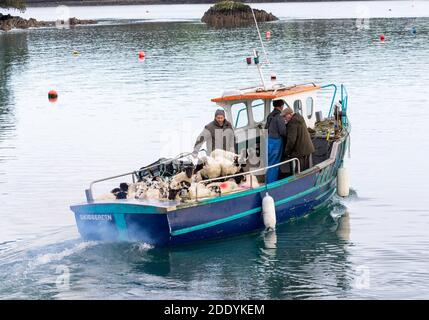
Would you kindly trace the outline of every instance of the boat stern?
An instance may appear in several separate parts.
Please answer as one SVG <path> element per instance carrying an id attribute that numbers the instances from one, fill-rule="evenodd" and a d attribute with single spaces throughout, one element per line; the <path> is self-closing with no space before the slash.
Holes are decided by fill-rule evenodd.
<path id="1" fill-rule="evenodd" d="M 164 208 L 154 205 L 142 204 L 134 204 L 125 202 L 105 203 L 91 203 L 71 206 L 71 209 L 74 213 L 78 230 L 84 240 L 119 241 L 141 241 L 152 245 L 161 246 L 166 245 L 170 239 L 170 229 Z"/>

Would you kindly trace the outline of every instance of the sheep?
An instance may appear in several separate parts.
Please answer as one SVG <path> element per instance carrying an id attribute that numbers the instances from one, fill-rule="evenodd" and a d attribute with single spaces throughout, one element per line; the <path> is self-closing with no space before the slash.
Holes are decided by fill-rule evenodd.
<path id="1" fill-rule="evenodd" d="M 232 152 L 221 149 L 216 149 L 211 152 L 210 157 L 215 158 L 213 159 L 218 160 L 225 159 L 231 161 L 231 162 L 235 160 L 236 157 L 238 157 L 238 155 Z"/>
<path id="2" fill-rule="evenodd" d="M 179 173 L 172 177 L 171 181 L 169 182 L 168 193 L 168 199 L 171 200 L 177 200 L 182 197 L 183 197 L 187 190 L 190 186 L 193 180 L 193 173 L 194 169 L 192 165 L 189 167 L 185 168 L 185 170 Z"/>
<path id="3" fill-rule="evenodd" d="M 192 171 L 191 173 L 183 171 L 184 172 L 181 172 L 172 177 L 172 179 L 170 183 L 170 188 L 175 188 L 181 184 L 183 182 L 192 183 Z"/>
<path id="4" fill-rule="evenodd" d="M 242 155 L 240 156 L 232 152 L 219 149 L 215 149 L 217 150 L 212 151 L 211 156 L 213 158 L 221 165 L 221 176 L 227 176 L 236 174 L 243 171 L 243 167 L 246 165 L 246 161 Z M 236 180 L 237 184 L 241 182 L 242 178 L 237 177 Z"/>
<path id="5" fill-rule="evenodd" d="M 200 198 L 204 198 L 211 197 L 216 195 L 216 193 L 202 183 L 192 183 L 188 190 L 188 199 L 195 200 L 193 199 Z"/>
<path id="6" fill-rule="evenodd" d="M 200 177 L 204 179 L 211 179 L 219 177 L 222 173 L 222 169 L 220 163 L 213 158 L 208 156 L 204 156 L 202 160 L 203 160 L 204 164 L 203 168 L 199 171 L 198 172 Z"/>
<path id="7" fill-rule="evenodd" d="M 135 183 L 131 183 L 133 184 L 129 184 L 128 187 L 127 199 L 135 199 L 137 190 L 137 184 Z"/>
<path id="8" fill-rule="evenodd" d="M 154 177 L 152 178 L 145 178 L 141 181 L 137 183 L 132 187 L 136 190 L 134 193 L 136 199 L 143 199 L 158 200 L 167 199 L 168 193 L 168 183 L 164 181 L 161 177 Z"/>
<path id="9" fill-rule="evenodd" d="M 228 160 L 232 162 L 237 162 L 241 164 L 246 163 L 247 158 L 246 157 L 247 151 L 246 149 L 242 149 L 240 153 L 240 155 L 233 153 L 235 152 L 228 151 L 221 149 L 215 149 L 215 150 L 211 152 L 210 156 L 216 160 L 219 161 L 223 159 Z"/>
<path id="10" fill-rule="evenodd" d="M 224 182 L 214 182 L 207 185 L 207 188 L 211 189 L 212 188 L 218 187 L 220 191 L 221 194 L 224 194 L 232 192 L 238 189 L 238 184 L 232 179 L 229 180 Z"/>
<path id="11" fill-rule="evenodd" d="M 186 181 L 183 181 L 179 183 L 176 181 L 172 181 L 168 190 L 168 200 L 178 200 L 181 198 L 186 197 L 187 191 L 191 185 L 191 183 Z"/>
<path id="12" fill-rule="evenodd" d="M 160 189 L 150 188 L 145 192 L 144 196 L 146 199 L 153 200 L 159 200 L 161 195 Z"/>
<path id="13" fill-rule="evenodd" d="M 248 174 L 250 175 L 246 175 L 241 183 L 239 183 L 239 187 L 244 189 L 255 188 L 259 186 L 259 181 L 258 183 L 257 177 L 252 174 Z"/>
<path id="14" fill-rule="evenodd" d="M 221 176 L 226 176 L 233 175 L 239 172 L 241 168 L 241 167 L 237 162 L 233 162 L 226 159 L 222 159 L 220 162 L 221 168 Z"/>
<path id="15" fill-rule="evenodd" d="M 136 188 L 135 197 L 137 199 L 143 199 L 145 196 L 145 194 L 148 189 L 148 188 L 147 184 L 143 182 L 140 182 L 136 184 Z"/>

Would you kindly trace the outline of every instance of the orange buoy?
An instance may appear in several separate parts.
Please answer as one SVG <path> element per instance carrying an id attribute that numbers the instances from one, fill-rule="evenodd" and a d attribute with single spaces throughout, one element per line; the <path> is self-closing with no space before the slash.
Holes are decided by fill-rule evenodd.
<path id="1" fill-rule="evenodd" d="M 57 101 L 58 97 L 58 93 L 54 90 L 50 90 L 48 93 L 48 98 L 49 102 L 52 102 L 53 103 Z"/>
<path id="2" fill-rule="evenodd" d="M 268 31 L 266 33 L 266 38 L 269 39 L 270 39 L 271 35 L 271 33 L 272 32 Z"/>
<path id="3" fill-rule="evenodd" d="M 145 57 L 145 52 L 143 51 L 141 51 L 138 53 L 139 59 L 144 59 Z"/>
<path id="4" fill-rule="evenodd" d="M 383 34 L 381 34 L 380 37 L 379 36 L 381 42 L 384 42 L 385 40 L 385 35 Z"/>

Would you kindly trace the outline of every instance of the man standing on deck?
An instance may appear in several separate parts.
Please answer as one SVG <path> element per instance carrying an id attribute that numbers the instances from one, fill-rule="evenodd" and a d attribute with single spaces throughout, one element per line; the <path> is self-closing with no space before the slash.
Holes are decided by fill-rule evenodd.
<path id="1" fill-rule="evenodd" d="M 284 120 L 281 115 L 284 105 L 284 100 L 274 100 L 273 102 L 274 110 L 268 115 L 265 127 L 265 129 L 268 129 L 268 166 L 274 165 L 280 163 L 282 157 L 283 151 L 283 142 L 286 137 L 286 125 Z M 276 181 L 279 175 L 279 166 L 272 168 L 268 169 L 266 176 L 266 183 L 270 183 Z"/>
<path id="2" fill-rule="evenodd" d="M 285 151 L 284 149 L 285 160 L 294 158 L 298 158 L 300 163 L 300 167 L 301 171 L 308 169 L 310 166 L 310 156 L 315 150 L 314 146 L 307 128 L 304 118 L 298 113 L 294 113 L 292 109 L 288 107 L 281 113 L 287 123 L 287 138 L 285 144 Z"/>
<path id="3" fill-rule="evenodd" d="M 225 119 L 225 111 L 221 109 L 217 109 L 215 113 L 215 119 L 211 122 L 205 126 L 203 130 L 198 137 L 194 146 L 193 156 L 196 157 L 203 143 L 206 142 L 207 144 L 207 153 L 210 154 L 213 150 L 218 149 L 222 149 L 228 151 L 235 152 L 235 136 L 233 128 L 230 122 Z"/>

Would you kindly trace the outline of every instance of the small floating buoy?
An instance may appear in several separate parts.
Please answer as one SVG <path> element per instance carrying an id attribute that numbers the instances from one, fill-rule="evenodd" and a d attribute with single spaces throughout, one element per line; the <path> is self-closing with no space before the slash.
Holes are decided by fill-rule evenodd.
<path id="1" fill-rule="evenodd" d="M 411 32 L 414 36 L 416 33 L 417 32 L 416 27 L 413 27 L 411 28 Z"/>
<path id="2" fill-rule="evenodd" d="M 58 97 L 58 93 L 54 90 L 50 90 L 48 93 L 48 98 L 49 102 L 52 102 L 53 103 L 57 101 Z"/>
<path id="3" fill-rule="evenodd" d="M 385 41 L 385 35 L 383 34 L 382 33 L 379 37 L 380 41 L 383 42 Z"/>
<path id="4" fill-rule="evenodd" d="M 246 63 L 249 65 L 251 65 L 252 61 L 252 58 L 251 57 L 247 57 L 246 59 Z"/>
<path id="5" fill-rule="evenodd" d="M 337 174 L 337 192 L 339 196 L 343 197 L 347 197 L 349 194 L 349 181 L 347 172 L 346 168 L 342 167 L 338 169 Z"/>
<path id="6" fill-rule="evenodd" d="M 264 225 L 265 226 L 267 230 L 275 230 L 276 223 L 276 219 L 275 206 L 274 200 L 267 192 L 262 201 L 262 213 Z"/>
<path id="7" fill-rule="evenodd" d="M 144 51 L 140 51 L 138 54 L 139 59 L 144 59 L 145 57 L 145 52 Z"/>
<path id="8" fill-rule="evenodd" d="M 266 38 L 269 39 L 271 38 L 271 33 L 272 32 L 268 31 L 266 33 Z"/>
<path id="9" fill-rule="evenodd" d="M 74 55 L 72 56 L 76 56 L 80 55 L 80 52 L 76 50 L 73 50 L 72 54 Z"/>

